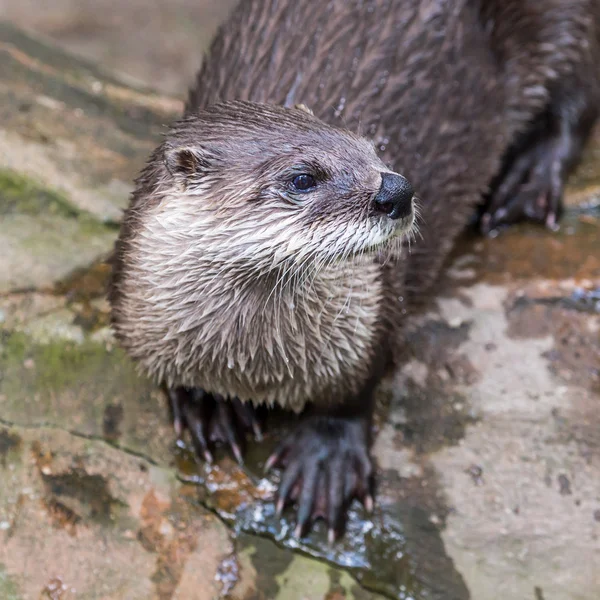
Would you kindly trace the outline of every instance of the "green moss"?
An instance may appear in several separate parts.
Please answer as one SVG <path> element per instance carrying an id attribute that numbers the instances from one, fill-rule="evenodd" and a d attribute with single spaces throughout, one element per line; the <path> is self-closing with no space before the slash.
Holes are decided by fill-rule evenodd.
<path id="1" fill-rule="evenodd" d="M 5 570 L 4 566 L 0 562 L 0 597 L 3 600 L 21 600 L 22 598 L 17 585 L 13 579 L 9 577 Z"/>
<path id="2" fill-rule="evenodd" d="M 56 218 L 73 220 L 77 219 L 79 233 L 85 237 L 98 235 L 117 227 L 114 223 L 102 224 L 90 214 L 77 208 L 70 203 L 67 197 L 55 190 L 46 187 L 14 171 L 0 168 L 0 217 L 10 215 L 26 215 L 40 219 L 52 217 L 50 224 L 54 223 Z"/>
<path id="3" fill-rule="evenodd" d="M 33 325 L 31 331 L 0 331 L 0 412 L 3 418 L 19 425 L 53 425 L 85 435 L 102 437 L 115 444 L 122 444 L 133 451 L 164 458 L 167 446 L 171 443 L 170 428 L 165 419 L 163 399 L 151 381 L 138 375 L 132 363 L 121 348 L 87 338 L 80 342 L 63 339 L 53 339 L 51 329 L 38 339 Z M 163 423 L 165 438 L 157 434 Z"/>
<path id="4" fill-rule="evenodd" d="M 110 389 L 112 383 L 104 378 L 109 373 L 112 379 L 118 374 L 122 387 L 124 376 L 131 380 L 133 386 L 138 378 L 127 363 L 127 369 L 118 368 L 126 360 L 119 349 L 109 351 L 101 344 L 87 340 L 82 344 L 61 340 L 54 340 L 44 344 L 36 344 L 26 334 L 19 332 L 5 333 L 0 343 L 0 371 L 3 375 L 2 388 L 4 393 L 22 395 L 22 390 L 29 388 L 31 391 L 58 392 L 68 387 L 72 388 L 84 384 L 90 387 L 95 382 L 106 389 Z M 98 377 L 104 381 L 98 382 Z"/>
<path id="5" fill-rule="evenodd" d="M 10 170 L 0 169 L 0 215 L 17 213 L 35 216 L 41 213 L 47 213 L 68 218 L 74 218 L 79 215 L 79 211 L 73 207 L 63 195 L 55 191 L 42 186 L 22 175 Z"/>

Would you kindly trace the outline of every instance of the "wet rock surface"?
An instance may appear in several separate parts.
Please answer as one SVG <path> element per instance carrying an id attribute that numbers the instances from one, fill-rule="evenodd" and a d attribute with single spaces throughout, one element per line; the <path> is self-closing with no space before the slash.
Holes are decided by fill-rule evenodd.
<path id="1" fill-rule="evenodd" d="M 54 0 L 50 3 L 37 0 L 0 0 L 0 18 L 45 35 L 62 48 L 103 65 L 110 69 L 145 82 L 166 93 L 184 94 L 201 63 L 201 56 L 217 26 L 236 4 L 236 0 L 128 0 Z"/>
<path id="2" fill-rule="evenodd" d="M 296 541 L 288 512 L 278 520 L 272 502 L 278 475 L 264 477 L 262 468 L 270 450 L 290 423 L 280 416 L 269 419 L 263 444 L 250 443 L 244 469 L 222 454 L 214 466 L 197 464 L 185 443 L 174 439 L 163 393 L 138 374 L 111 337 L 104 289 L 109 270 L 106 261 L 129 183 L 174 105 L 170 100 L 133 91 L 60 54 L 56 56 L 11 29 L 0 29 L 2 59 L 0 92 L 5 94 L 0 140 L 23 139 L 47 168 L 36 171 L 0 150 L 0 241 L 5 249 L 0 262 L 0 598 L 115 598 L 373 600 L 377 598 L 494 600 L 501 597 L 564 600 L 592 600 L 600 596 L 600 236 L 598 135 L 570 191 L 568 214 L 558 234 L 522 225 L 486 241 L 466 234 L 449 262 L 436 300 L 411 322 L 403 364 L 381 388 L 375 447 L 379 486 L 373 517 L 354 506 L 345 538 L 330 548 L 321 524 L 310 536 Z M 72 164 L 56 151 L 57 139 L 71 138 L 74 144 L 90 144 L 95 130 L 94 151 Z M 24 100 L 36 109 L 25 117 L 14 107 Z M 48 140 L 30 135 L 37 126 L 51 128 Z M 93 78 L 102 81 L 101 99 L 94 100 Z M 50 87 L 36 79 L 40 73 L 60 81 Z M 84 128 L 67 117 L 79 108 Z"/>

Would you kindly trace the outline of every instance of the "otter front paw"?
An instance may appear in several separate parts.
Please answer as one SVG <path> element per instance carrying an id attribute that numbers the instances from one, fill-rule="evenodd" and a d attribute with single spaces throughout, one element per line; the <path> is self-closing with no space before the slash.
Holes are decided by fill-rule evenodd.
<path id="1" fill-rule="evenodd" d="M 167 389 L 173 420 L 173 424 L 177 435 L 181 436 L 185 428 L 189 430 L 196 455 L 211 463 L 213 458 L 211 448 L 214 443 L 224 443 L 230 447 L 237 461 L 242 465 L 245 436 L 246 431 L 251 430 L 254 434 L 256 439 L 260 440 L 262 435 L 260 426 L 252 407 L 237 400 L 230 401 L 211 395 L 198 388 L 190 388 L 179 387 Z"/>
<path id="2" fill-rule="evenodd" d="M 276 466 L 283 466 L 283 471 L 278 493 L 277 510 L 279 515 L 288 503 L 296 502 L 297 506 L 297 524 L 295 535 L 301 538 L 312 521 L 320 517 L 327 521 L 329 543 L 333 542 L 343 530 L 346 511 L 354 498 L 358 498 L 370 512 L 373 506 L 372 479 L 373 469 L 368 450 L 368 421 L 364 419 L 321 417 L 311 417 L 305 421 L 282 442 L 266 463 L 266 471 Z"/>

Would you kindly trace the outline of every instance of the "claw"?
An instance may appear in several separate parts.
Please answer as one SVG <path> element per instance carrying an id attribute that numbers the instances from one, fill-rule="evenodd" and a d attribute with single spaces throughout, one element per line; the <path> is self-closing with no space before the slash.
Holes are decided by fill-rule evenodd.
<path id="1" fill-rule="evenodd" d="M 224 441 L 231 449 L 233 455 L 239 464 L 243 466 L 243 435 L 244 429 L 252 429 L 256 437 L 261 438 L 262 434 L 259 424 L 251 408 L 238 400 L 228 401 L 219 396 L 213 396 L 198 388 L 190 389 L 180 387 L 166 389 L 170 403 L 174 428 L 177 436 L 181 437 L 185 429 L 189 430 L 191 439 L 196 455 L 203 458 L 209 464 L 213 462 L 213 454 L 209 445 L 212 440 Z"/>
<path id="2" fill-rule="evenodd" d="M 312 462 L 303 476 L 303 483 L 298 503 L 298 514 L 297 512 L 298 527 L 301 533 L 307 525 L 313 512 L 313 508 L 316 502 L 317 490 L 322 479 L 319 471 L 320 465 L 316 462 Z"/>
<path id="3" fill-rule="evenodd" d="M 556 215 L 554 212 L 550 212 L 547 216 L 545 225 L 551 230 L 556 232 L 559 228 L 557 222 Z"/>
<path id="4" fill-rule="evenodd" d="M 327 537 L 328 539 L 328 545 L 332 547 L 336 540 L 336 536 L 335 532 L 333 528 L 329 528 Z"/>
<path id="5" fill-rule="evenodd" d="M 281 517 L 285 503 L 283 499 L 279 498 L 276 504 L 276 515 L 278 518 Z"/>
<path id="6" fill-rule="evenodd" d="M 289 453 L 293 439 L 287 438 L 281 441 L 273 452 L 268 458 L 265 464 L 264 468 L 264 472 L 267 473 L 274 467 L 278 464 L 282 462 L 283 460 Z"/>
<path id="7" fill-rule="evenodd" d="M 500 222 L 507 216 L 507 212 L 508 212 L 506 208 L 499 208 L 494 214 L 493 219 L 495 223 Z"/>
<path id="8" fill-rule="evenodd" d="M 294 462 L 289 468 L 284 471 L 279 488 L 279 495 L 278 508 L 280 507 L 279 513 L 281 512 L 289 498 L 292 490 L 300 474 L 302 466 L 300 462 Z"/>
<path id="9" fill-rule="evenodd" d="M 267 473 L 274 467 L 278 460 L 278 458 L 277 454 L 274 454 L 270 455 L 265 464 L 263 469 L 265 473 Z"/>
<path id="10" fill-rule="evenodd" d="M 235 420 L 231 404 L 222 399 L 217 399 L 217 421 L 221 429 L 225 436 L 226 441 L 230 447 L 238 463 L 243 465 L 243 459 L 242 452 L 238 435 L 235 425 Z"/>
<path id="11" fill-rule="evenodd" d="M 179 399 L 178 390 L 167 388 L 167 392 L 171 409 L 173 422 L 173 426 L 177 437 L 180 438 L 182 435 L 184 427 L 184 422 L 183 417 L 181 411 L 181 400 Z"/>
<path id="12" fill-rule="evenodd" d="M 491 229 L 491 220 L 492 218 L 489 212 L 487 212 L 483 214 L 481 218 L 480 225 L 481 232 L 485 235 L 489 234 L 489 233 Z"/>
<path id="13" fill-rule="evenodd" d="M 255 441 L 260 442 L 264 441 L 263 440 L 263 436 L 261 428 L 257 420 L 253 419 L 252 425 L 252 429 L 254 434 Z"/>
<path id="14" fill-rule="evenodd" d="M 243 455 L 241 450 L 240 448 L 237 444 L 233 443 L 232 442 L 231 446 L 234 456 L 239 465 L 242 466 L 244 465 Z"/>

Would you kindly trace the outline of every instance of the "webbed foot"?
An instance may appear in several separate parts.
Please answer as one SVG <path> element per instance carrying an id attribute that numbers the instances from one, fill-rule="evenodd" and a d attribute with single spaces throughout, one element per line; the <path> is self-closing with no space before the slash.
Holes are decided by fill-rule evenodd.
<path id="1" fill-rule="evenodd" d="M 297 503 L 297 523 L 295 534 L 298 538 L 304 535 L 313 521 L 320 517 L 326 520 L 328 528 L 328 539 L 331 544 L 343 531 L 347 509 L 354 498 L 358 498 L 370 512 L 373 506 L 373 469 L 368 450 L 368 421 L 364 419 L 331 417 L 309 417 L 285 439 L 267 461 L 266 470 L 276 466 L 283 467 L 277 502 L 277 510 L 280 514 L 288 503 Z"/>

